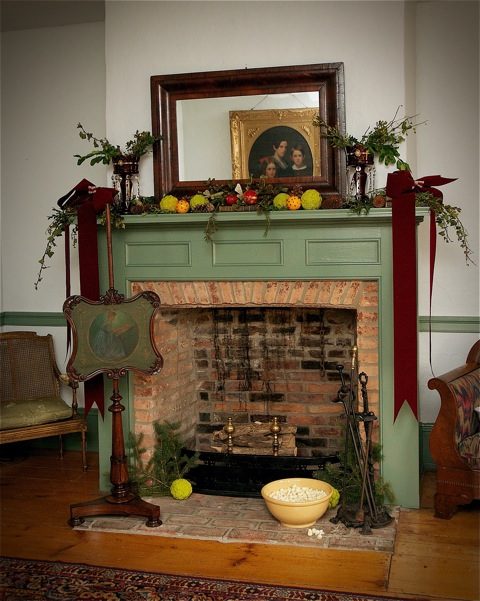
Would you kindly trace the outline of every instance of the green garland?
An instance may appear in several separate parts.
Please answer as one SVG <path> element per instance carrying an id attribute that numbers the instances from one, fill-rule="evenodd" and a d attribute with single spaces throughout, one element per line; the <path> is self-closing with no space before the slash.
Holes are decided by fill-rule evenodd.
<path id="1" fill-rule="evenodd" d="M 461 208 L 444 203 L 441 199 L 435 196 L 430 192 L 418 192 L 415 196 L 416 206 L 428 208 L 434 212 L 436 222 L 439 228 L 439 234 L 446 243 L 454 242 L 454 235 L 463 251 L 467 265 L 474 264 L 473 256 L 473 252 L 468 243 L 468 233 L 460 218 Z M 374 207 L 373 203 L 373 199 L 377 196 L 381 195 L 385 196 L 385 189 L 374 191 L 369 197 L 360 200 L 353 197 L 349 197 L 346 202 L 345 206 L 349 208 L 351 212 L 358 215 L 367 214 Z"/>
<path id="2" fill-rule="evenodd" d="M 453 241 L 450 232 L 450 228 L 453 228 L 454 234 L 463 251 L 467 265 L 471 264 L 475 264 L 472 258 L 473 252 L 469 246 L 468 241 L 468 233 L 459 216 L 461 212 L 461 208 L 442 203 L 441 199 L 428 192 L 421 192 L 416 194 L 416 205 L 430 208 L 435 214 L 435 218 L 436 222 L 439 227 L 439 234 L 447 244 Z"/>
<path id="3" fill-rule="evenodd" d="M 463 251 L 467 265 L 474 264 L 473 252 L 468 243 L 468 233 L 460 219 L 461 209 L 444 203 L 429 192 L 416 193 L 416 205 L 427 207 L 434 211 L 439 229 L 439 234 L 447 243 L 452 242 L 454 235 Z M 218 228 L 217 214 L 224 205 L 226 196 L 235 192 L 237 185 L 233 182 L 217 184 L 213 178 L 207 181 L 205 192 L 197 194 L 205 196 L 205 203 L 195 207 L 191 212 L 201 212 L 209 214 L 205 229 L 205 240 L 210 242 Z M 56 238 L 63 235 L 66 225 L 73 225 L 72 234 L 73 244 L 75 245 L 77 236 L 76 211 L 69 209 L 62 210 L 54 208 L 52 214 L 47 217 L 50 223 L 47 229 L 47 243 L 43 255 L 39 260 L 40 268 L 34 286 L 37 291 L 42 278 L 43 272 L 47 267 L 47 260 L 52 258 L 56 245 Z M 271 223 L 270 217 L 271 211 L 280 211 L 289 209 L 276 207 L 273 202 L 276 196 L 281 193 L 302 197 L 303 188 L 297 185 L 290 189 L 284 185 L 274 185 L 262 180 L 255 187 L 252 181 L 245 189 L 254 189 L 257 194 L 257 203 L 250 206 L 259 214 L 264 215 L 266 222 L 264 236 L 268 235 Z M 155 214 L 174 213 L 162 209 L 156 199 L 152 196 L 135 198 L 130 205 L 130 214 Z M 380 195 L 385 196 L 385 189 L 375 190 L 368 198 L 357 200 L 353 195 L 346 198 L 343 205 L 356 215 L 367 214 L 374 205 L 373 200 Z M 114 228 L 125 228 L 124 215 L 115 203 L 111 208 L 111 221 Z M 232 212 L 245 210 L 245 204 L 240 198 L 238 204 L 229 207 Z M 105 224 L 106 216 L 105 212 L 100 215 L 100 223 Z"/>
<path id="4" fill-rule="evenodd" d="M 71 233 L 74 247 L 76 245 L 77 239 L 77 234 L 76 211 L 69 209 L 62 210 L 54 208 L 52 214 L 47 218 L 50 222 L 46 232 L 47 236 L 47 243 L 43 255 L 39 260 L 40 266 L 36 281 L 33 283 L 36 291 L 40 283 L 43 279 L 42 275 L 44 270 L 48 268 L 46 264 L 47 260 L 52 258 L 54 254 L 56 246 L 56 239 L 64 234 L 66 226 L 74 226 Z"/>

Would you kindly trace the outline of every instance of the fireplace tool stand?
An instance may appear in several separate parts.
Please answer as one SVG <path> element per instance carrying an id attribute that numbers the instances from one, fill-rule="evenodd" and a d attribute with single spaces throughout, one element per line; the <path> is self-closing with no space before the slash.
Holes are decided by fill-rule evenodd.
<path id="1" fill-rule="evenodd" d="M 125 408 L 121 403 L 122 398 L 119 392 L 119 379 L 131 371 L 149 375 L 159 373 L 164 361 L 154 343 L 153 324 L 160 305 L 160 299 L 154 292 L 145 291 L 127 300 L 114 289 L 110 210 L 107 204 L 106 211 L 106 223 L 109 281 L 109 290 L 96 302 L 80 296 L 67 297 L 63 307 L 64 313 L 72 329 L 72 353 L 67 366 L 67 372 L 74 381 L 85 381 L 103 372 L 112 380 L 113 388 L 109 410 L 112 415 L 112 447 L 110 472 L 111 494 L 94 500 L 71 505 L 69 525 L 76 526 L 84 522 L 84 517 L 103 515 L 135 515 L 147 517 L 146 526 L 155 527 L 162 525 L 159 506 L 143 501 L 131 488 L 129 480 L 122 422 L 122 413 Z"/>
<path id="2" fill-rule="evenodd" d="M 356 375 L 356 346 L 352 351 L 350 383 L 346 385 L 343 365 L 337 365 L 337 370 L 340 374 L 341 386 L 334 402 L 339 402 L 343 405 L 346 421 L 345 444 L 343 464 L 343 478 L 340 493 L 340 503 L 335 517 L 330 520 L 334 523 L 343 522 L 347 527 L 360 528 L 362 534 L 371 534 L 371 528 L 381 528 L 389 524 L 393 519 L 383 505 L 379 505 L 376 498 L 372 449 L 373 424 L 377 417 L 369 408 L 367 387 L 368 377 L 364 371 L 357 376 L 361 386 L 363 406 L 363 411 L 355 411 L 355 397 L 354 384 L 357 380 Z M 353 504 L 348 504 L 346 500 L 347 492 L 347 479 L 349 475 L 358 477 L 360 484 L 360 500 Z M 359 424 L 363 424 L 364 436 L 362 437 Z M 349 457 L 353 458 L 353 465 L 349 465 Z"/>

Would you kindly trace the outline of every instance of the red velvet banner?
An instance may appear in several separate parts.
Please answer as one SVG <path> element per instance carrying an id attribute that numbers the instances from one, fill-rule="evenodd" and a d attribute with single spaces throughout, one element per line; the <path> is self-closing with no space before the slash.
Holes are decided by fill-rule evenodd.
<path id="1" fill-rule="evenodd" d="M 78 209 L 78 241 L 79 255 L 80 287 L 81 295 L 91 300 L 98 300 L 100 296 L 98 258 L 97 219 L 97 214 L 105 209 L 106 205 L 112 203 L 117 191 L 111 188 L 95 188 L 91 195 Z M 96 404 L 103 418 L 104 415 L 104 400 L 105 396 L 102 375 L 98 375 L 85 382 L 84 388 L 85 400 L 85 415 L 87 415 L 93 405 Z"/>
<path id="2" fill-rule="evenodd" d="M 440 199 L 443 195 L 432 186 L 448 183 L 456 180 L 439 176 L 428 176 L 415 181 L 409 171 L 398 171 L 388 175 L 386 193 L 392 200 L 393 285 L 394 305 L 394 421 L 405 401 L 408 403 L 414 415 L 418 420 L 418 377 L 417 318 L 417 259 L 415 205 L 415 194 L 420 191 L 428 191 Z M 430 218 L 430 316 L 432 297 L 436 247 L 436 232 L 435 215 L 432 210 Z"/>
<path id="3" fill-rule="evenodd" d="M 105 209 L 106 205 L 112 203 L 117 191 L 112 188 L 97 188 L 90 182 L 84 179 L 58 201 L 58 205 L 62 208 L 70 207 L 77 209 L 79 266 L 80 270 L 80 291 L 81 295 L 91 300 L 98 301 L 100 294 L 99 281 L 97 230 L 97 214 Z M 102 416 L 104 415 L 104 400 L 103 377 L 100 375 L 85 382 L 84 388 L 85 398 L 85 415 L 87 415 L 93 405 L 96 404 Z M 70 297 L 70 275 L 69 254 L 66 250 L 66 288 L 66 295 Z M 69 342 L 69 335 L 67 331 L 67 346 Z M 67 238 L 64 243 L 68 244 Z"/>

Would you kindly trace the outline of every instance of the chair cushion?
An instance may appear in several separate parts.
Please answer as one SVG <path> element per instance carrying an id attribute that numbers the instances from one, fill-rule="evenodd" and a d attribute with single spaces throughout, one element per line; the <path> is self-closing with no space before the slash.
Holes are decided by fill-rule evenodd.
<path id="1" fill-rule="evenodd" d="M 9 401 L 0 404 L 0 428 L 2 430 L 22 427 L 47 423 L 67 419 L 72 416 L 72 410 L 62 398 L 58 397 L 45 397 L 32 400 L 25 400 Z"/>
<path id="2" fill-rule="evenodd" d="M 473 435 L 466 438 L 458 445 L 458 449 L 461 456 L 466 459 L 470 466 L 475 469 L 480 469 L 480 432 L 478 432 Z"/>

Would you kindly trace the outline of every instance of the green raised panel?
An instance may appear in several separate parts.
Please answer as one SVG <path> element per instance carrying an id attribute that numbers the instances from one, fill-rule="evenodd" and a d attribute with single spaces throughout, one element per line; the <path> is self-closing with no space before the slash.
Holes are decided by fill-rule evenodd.
<path id="1" fill-rule="evenodd" d="M 356 240 L 347 240 L 332 239 L 328 240 L 306 240 L 306 261 L 307 265 L 335 265 L 358 264 L 380 264 L 380 241 L 377 239 L 366 240 L 362 239 Z"/>
<path id="2" fill-rule="evenodd" d="M 213 252 L 213 265 L 216 266 L 262 266 L 283 265 L 283 245 L 282 241 L 276 240 L 255 241 L 247 240 L 234 240 L 236 241 L 213 242 L 212 250 Z"/>
<path id="3" fill-rule="evenodd" d="M 154 265 L 159 267 L 170 266 L 191 266 L 191 244 L 188 242 L 147 242 L 143 243 L 139 242 L 126 244 L 126 267 L 150 266 Z"/>

